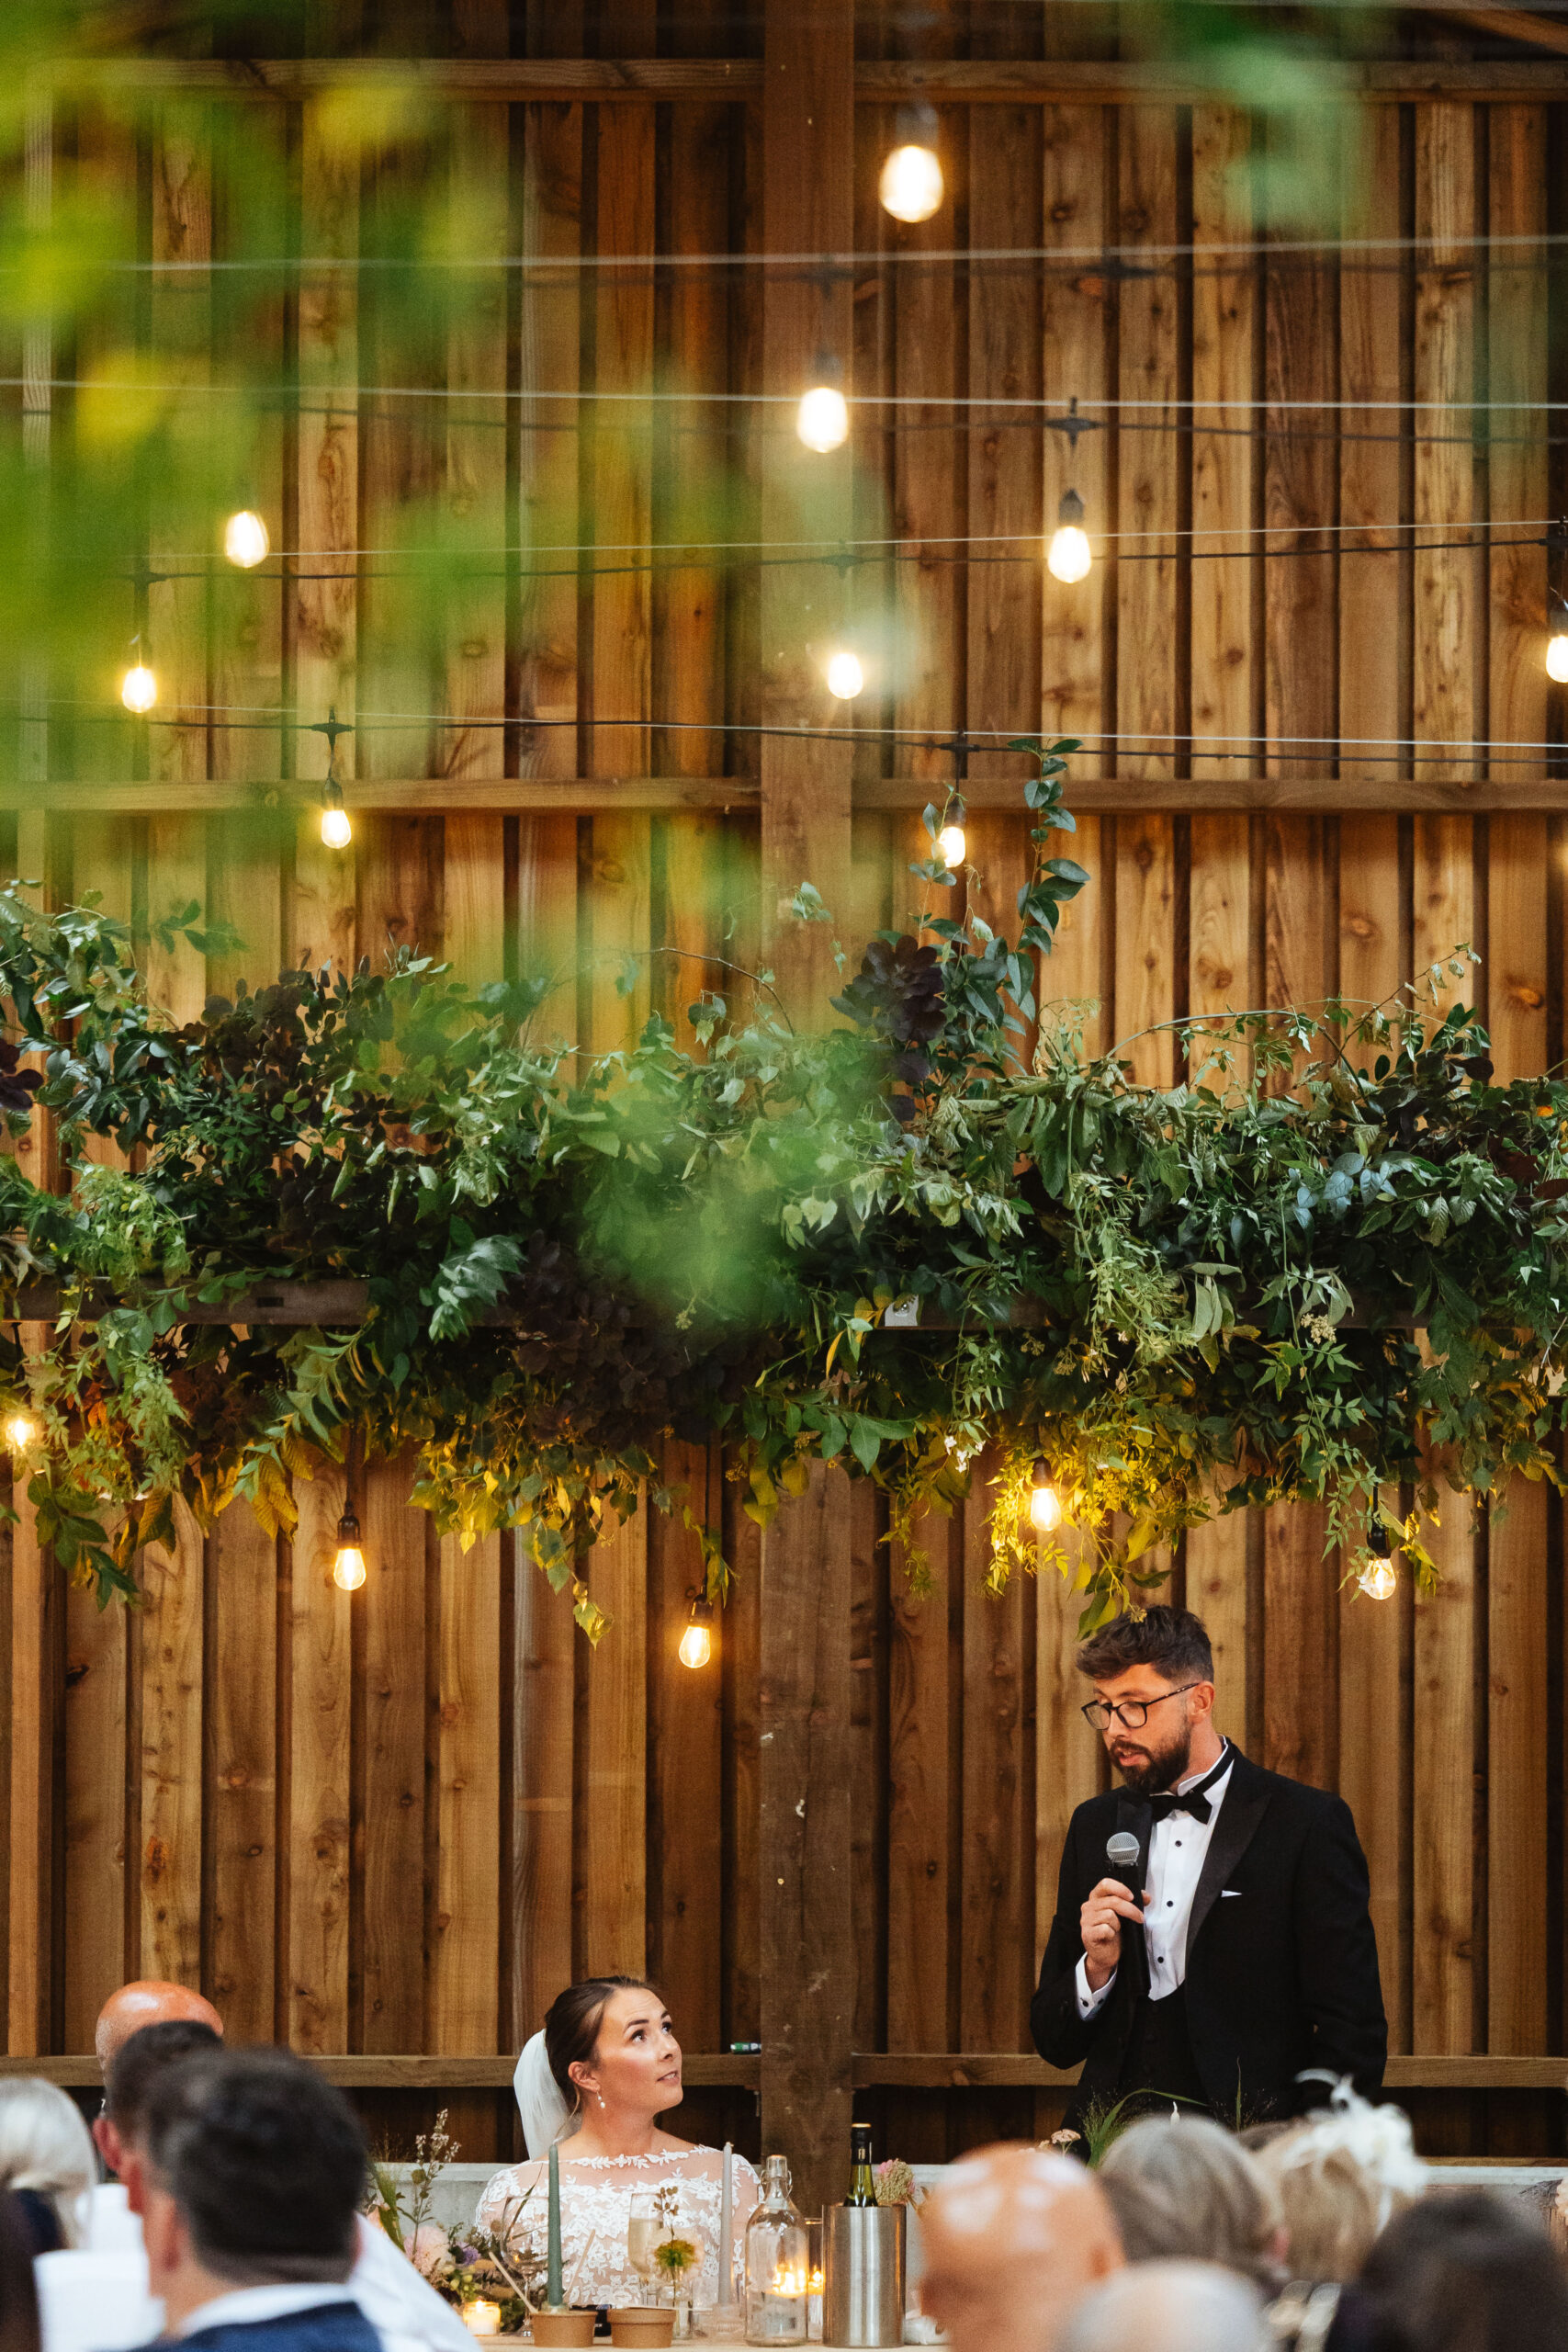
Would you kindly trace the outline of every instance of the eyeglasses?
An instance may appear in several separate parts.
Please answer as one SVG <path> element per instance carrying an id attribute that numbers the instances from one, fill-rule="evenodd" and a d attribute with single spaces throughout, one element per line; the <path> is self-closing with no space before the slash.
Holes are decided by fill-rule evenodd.
<path id="1" fill-rule="evenodd" d="M 1141 1729 L 1146 1722 L 1150 1707 L 1199 1686 L 1194 1682 L 1172 1690 L 1147 1702 L 1133 1701 L 1115 1704 L 1098 1700 L 1087 1703 L 1079 1709 L 1084 1718 L 1096 1732 L 1103 1733 L 1114 1718 L 1126 1730 Z"/>

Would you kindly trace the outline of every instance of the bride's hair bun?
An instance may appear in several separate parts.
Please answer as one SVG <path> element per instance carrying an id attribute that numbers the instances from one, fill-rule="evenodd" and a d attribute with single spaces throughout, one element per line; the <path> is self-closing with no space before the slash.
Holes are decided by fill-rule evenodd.
<path id="1" fill-rule="evenodd" d="M 547 2014 L 544 2025 L 545 2045 L 552 2076 L 570 2112 L 576 2113 L 582 2097 L 570 2072 L 572 2064 L 593 2060 L 604 2010 L 611 1997 L 617 1990 L 647 1990 L 661 1999 L 657 1988 L 645 1978 L 618 1974 L 586 1979 L 558 1994 Z"/>

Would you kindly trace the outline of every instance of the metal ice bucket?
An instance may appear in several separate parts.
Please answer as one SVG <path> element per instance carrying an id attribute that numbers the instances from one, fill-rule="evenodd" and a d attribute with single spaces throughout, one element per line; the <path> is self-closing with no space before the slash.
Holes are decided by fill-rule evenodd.
<path id="1" fill-rule="evenodd" d="M 906 2281 L 906 2213 L 903 2205 L 861 2207 L 828 2205 L 823 2212 L 823 2340 L 828 2346 L 873 2348 L 899 2346 L 903 2340 Z"/>

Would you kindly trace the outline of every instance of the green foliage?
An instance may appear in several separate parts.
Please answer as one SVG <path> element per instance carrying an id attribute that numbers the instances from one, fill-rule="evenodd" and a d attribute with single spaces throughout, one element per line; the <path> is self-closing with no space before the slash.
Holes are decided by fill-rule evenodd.
<path id="1" fill-rule="evenodd" d="M 170 1536 L 175 1493 L 207 1523 L 239 1493 L 276 1529 L 293 1525 L 293 1484 L 321 1454 L 414 1453 L 415 1498 L 463 1541 L 510 1525 L 596 1638 L 588 1552 L 600 1527 L 649 1493 L 698 1534 L 708 1596 L 722 1600 L 729 1574 L 716 1535 L 657 1471 L 663 1441 L 723 1439 L 750 1515 L 763 1522 L 822 1460 L 880 1484 L 918 1584 L 917 1522 L 987 1483 L 994 1532 L 989 1586 L 1047 1565 L 1074 1581 L 1089 1627 L 1157 1582 L 1150 1556 L 1213 1511 L 1298 1498 L 1321 1504 L 1352 1574 L 1376 1525 L 1424 1586 L 1434 1574 L 1420 1532 L 1446 1485 L 1491 1495 L 1513 1475 L 1556 1479 L 1568 1268 L 1568 1084 L 1551 1079 L 1497 1086 L 1473 1014 L 1436 1005 L 1463 957 L 1391 1005 L 1260 1011 L 1181 1031 L 1188 1082 L 1151 1090 L 1118 1057 L 1083 1057 L 1076 1007 L 1037 1002 L 1036 957 L 1083 872 L 1052 857 L 1067 745 L 1032 744 L 1036 861 L 1013 944 L 970 917 L 874 939 L 837 1001 L 847 1022 L 815 1036 L 705 1001 L 702 1059 L 655 1016 L 633 1049 L 587 1064 L 532 1033 L 541 991 L 526 982 L 468 993 L 432 962 L 400 951 L 384 972 L 288 973 L 178 1027 L 146 997 L 125 931 L 90 905 L 42 916 L 18 885 L 0 893 L 0 981 L 15 1041 L 43 1062 L 36 1102 L 55 1119 L 69 1192 L 51 1195 L 0 1159 L 0 1304 L 39 1278 L 62 1284 L 62 1313 L 43 1353 L 0 1343 L 0 1414 L 32 1423 L 18 1457 L 46 1538 L 100 1597 L 129 1590 L 138 1550 Z M 188 1322 L 259 1283 L 362 1281 L 367 1318 L 342 1331 Z M 1066 1526 L 1042 1540 L 1028 1521 L 1034 1461 L 1055 1483 Z M 17 1074 L 6 1115 L 19 1132 L 30 1100 Z"/>

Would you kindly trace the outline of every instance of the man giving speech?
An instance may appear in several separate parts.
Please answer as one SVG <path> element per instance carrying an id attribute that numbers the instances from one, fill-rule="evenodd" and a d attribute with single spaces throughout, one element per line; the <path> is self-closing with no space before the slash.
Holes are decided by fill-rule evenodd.
<path id="1" fill-rule="evenodd" d="M 1201 1622 L 1188 1611 L 1155 1606 L 1140 1620 L 1122 1614 L 1089 1639 L 1077 1661 L 1095 1690 L 1084 1710 L 1126 1785 L 1078 1805 L 1067 1828 L 1055 1913 L 1030 2017 L 1036 2049 L 1055 2066 L 1084 2064 L 1076 2105 L 1148 2093 L 1191 2101 L 1243 2126 L 1325 2103 L 1326 2085 L 1297 2079 L 1307 2070 L 1350 2078 L 1366 2096 L 1381 2086 L 1387 2044 L 1365 1859 L 1343 1800 L 1256 1767 L 1215 1730 L 1212 1647 Z"/>

